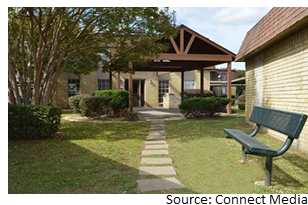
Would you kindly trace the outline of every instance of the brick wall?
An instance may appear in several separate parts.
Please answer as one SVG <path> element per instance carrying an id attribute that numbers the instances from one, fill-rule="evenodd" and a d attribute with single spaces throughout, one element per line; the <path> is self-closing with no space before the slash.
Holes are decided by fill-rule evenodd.
<path id="1" fill-rule="evenodd" d="M 210 90 L 210 71 L 208 70 L 204 70 L 204 90 Z M 195 70 L 195 77 L 196 89 L 200 89 L 200 83 L 201 85 L 200 78 L 200 70 Z"/>
<path id="2" fill-rule="evenodd" d="M 247 123 L 254 105 L 258 105 L 275 109 L 308 114 L 308 28 L 298 33 L 279 43 L 277 43 L 262 53 L 246 59 L 246 119 Z M 306 123 L 298 141 L 296 141 L 292 144 L 303 150 L 308 151 L 308 121 Z M 281 135 L 276 132 L 268 130 L 269 134 L 281 139 L 285 139 L 285 136 Z"/>
<path id="3" fill-rule="evenodd" d="M 159 106 L 158 101 L 158 77 L 157 72 L 135 72 L 135 74 L 133 76 L 133 80 L 145 80 L 144 89 L 144 93 L 145 107 L 157 107 Z M 122 73 L 120 74 L 121 80 L 121 86 L 125 87 L 124 86 L 125 79 L 128 79 L 128 74 Z M 117 78 L 116 74 L 113 79 L 113 89 L 116 89 Z M 150 81 L 151 79 L 151 83 L 150 85 Z"/>

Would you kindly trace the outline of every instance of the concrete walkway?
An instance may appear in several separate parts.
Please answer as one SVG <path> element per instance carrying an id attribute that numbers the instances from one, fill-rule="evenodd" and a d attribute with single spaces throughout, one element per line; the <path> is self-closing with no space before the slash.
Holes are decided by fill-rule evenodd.
<path id="1" fill-rule="evenodd" d="M 172 159 L 168 157 L 169 153 L 168 150 L 169 146 L 165 140 L 167 134 L 165 130 L 164 119 L 151 119 L 151 127 L 149 135 L 146 138 L 144 150 L 142 152 L 142 156 L 141 163 L 143 166 L 139 168 L 139 176 L 148 176 L 153 177 L 149 179 L 145 179 L 137 180 L 138 185 L 141 192 L 163 190 L 180 189 L 185 187 L 174 177 L 164 177 L 167 176 L 177 176 L 176 172 L 172 164 Z"/>
<path id="2" fill-rule="evenodd" d="M 135 113 L 140 116 L 151 116 L 156 117 L 165 116 L 182 117 L 182 115 L 179 109 L 177 108 L 168 109 L 166 108 L 157 108 L 139 107 L 135 107 L 133 108 Z"/>

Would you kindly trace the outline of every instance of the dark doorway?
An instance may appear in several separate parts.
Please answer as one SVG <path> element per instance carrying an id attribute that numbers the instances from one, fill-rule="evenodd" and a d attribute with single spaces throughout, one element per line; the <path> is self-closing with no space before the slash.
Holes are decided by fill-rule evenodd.
<path id="1" fill-rule="evenodd" d="M 144 90 L 145 80 L 133 80 L 133 106 L 137 106 L 139 107 L 144 106 Z M 128 90 L 128 79 L 125 79 L 125 90 L 129 91 Z"/>

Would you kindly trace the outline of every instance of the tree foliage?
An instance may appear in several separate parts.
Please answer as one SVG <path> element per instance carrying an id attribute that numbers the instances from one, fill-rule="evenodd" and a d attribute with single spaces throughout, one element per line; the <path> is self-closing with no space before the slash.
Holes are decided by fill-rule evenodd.
<path id="1" fill-rule="evenodd" d="M 137 64 L 143 64 L 148 62 L 142 56 L 153 56 L 165 50 L 167 45 L 159 44 L 157 40 L 164 37 L 168 37 L 173 34 L 175 23 L 174 13 L 170 12 L 167 8 L 143 8 L 139 7 L 129 8 L 115 8 L 111 7 L 105 8 L 101 7 L 97 8 L 36 8 L 28 7 L 26 8 L 9 8 L 8 17 L 8 89 L 11 102 L 18 104 L 22 103 L 42 104 L 46 104 L 50 102 L 55 89 L 56 80 L 62 71 L 68 72 L 72 72 L 76 74 L 86 74 L 98 69 L 98 63 L 103 61 L 103 71 L 107 71 L 115 69 L 112 65 L 117 65 L 125 72 L 131 71 L 128 67 L 128 62 L 133 62 Z M 23 100 L 20 99 L 20 93 Z"/>

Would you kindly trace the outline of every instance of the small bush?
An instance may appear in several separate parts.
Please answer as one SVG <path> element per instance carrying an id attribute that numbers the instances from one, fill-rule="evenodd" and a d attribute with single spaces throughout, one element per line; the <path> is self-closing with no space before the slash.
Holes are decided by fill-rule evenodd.
<path id="1" fill-rule="evenodd" d="M 217 112 L 222 110 L 230 101 L 230 99 L 226 98 L 208 97 L 206 98 L 194 98 L 186 100 L 183 101 L 179 106 L 181 113 L 187 118 L 193 117 L 197 118 L 204 117 L 211 117 Z"/>
<path id="2" fill-rule="evenodd" d="M 245 110 L 245 102 L 240 102 L 242 103 L 238 103 L 238 108 L 241 110 Z"/>
<path id="3" fill-rule="evenodd" d="M 241 103 L 245 103 L 245 95 L 240 95 L 238 98 L 238 102 Z"/>
<path id="4" fill-rule="evenodd" d="M 188 89 L 184 90 L 184 96 L 187 97 L 200 97 L 200 89 Z M 204 97 L 211 97 L 213 96 L 213 92 L 208 90 L 204 90 Z"/>
<path id="5" fill-rule="evenodd" d="M 72 108 L 74 113 L 80 113 L 79 103 L 80 103 L 81 98 L 88 97 L 90 96 L 88 95 L 75 95 L 77 96 L 72 96 L 68 99 L 70 108 Z"/>
<path id="6" fill-rule="evenodd" d="M 135 113 L 128 113 L 124 116 L 124 120 L 127 121 L 138 121 L 139 120 L 139 116 Z"/>
<path id="7" fill-rule="evenodd" d="M 111 98 L 96 96 L 92 96 L 90 97 L 85 97 L 81 98 L 79 105 L 80 112 L 81 116 L 88 116 L 86 117 L 95 116 L 100 116 L 109 112 L 109 104 L 111 100 Z"/>
<path id="8" fill-rule="evenodd" d="M 128 108 L 129 102 L 129 95 L 128 91 L 124 90 L 97 90 L 99 91 L 94 91 L 92 95 L 95 96 L 99 96 L 111 98 L 109 105 L 112 109 L 114 113 L 114 114 L 118 114 L 121 108 L 122 109 Z"/>
<path id="9" fill-rule="evenodd" d="M 58 131 L 60 124 L 62 110 L 58 107 L 51 105 L 44 106 L 42 105 L 24 105 L 8 104 L 8 138 L 20 138 L 33 139 L 44 138 L 50 136 L 54 134 Z"/>

